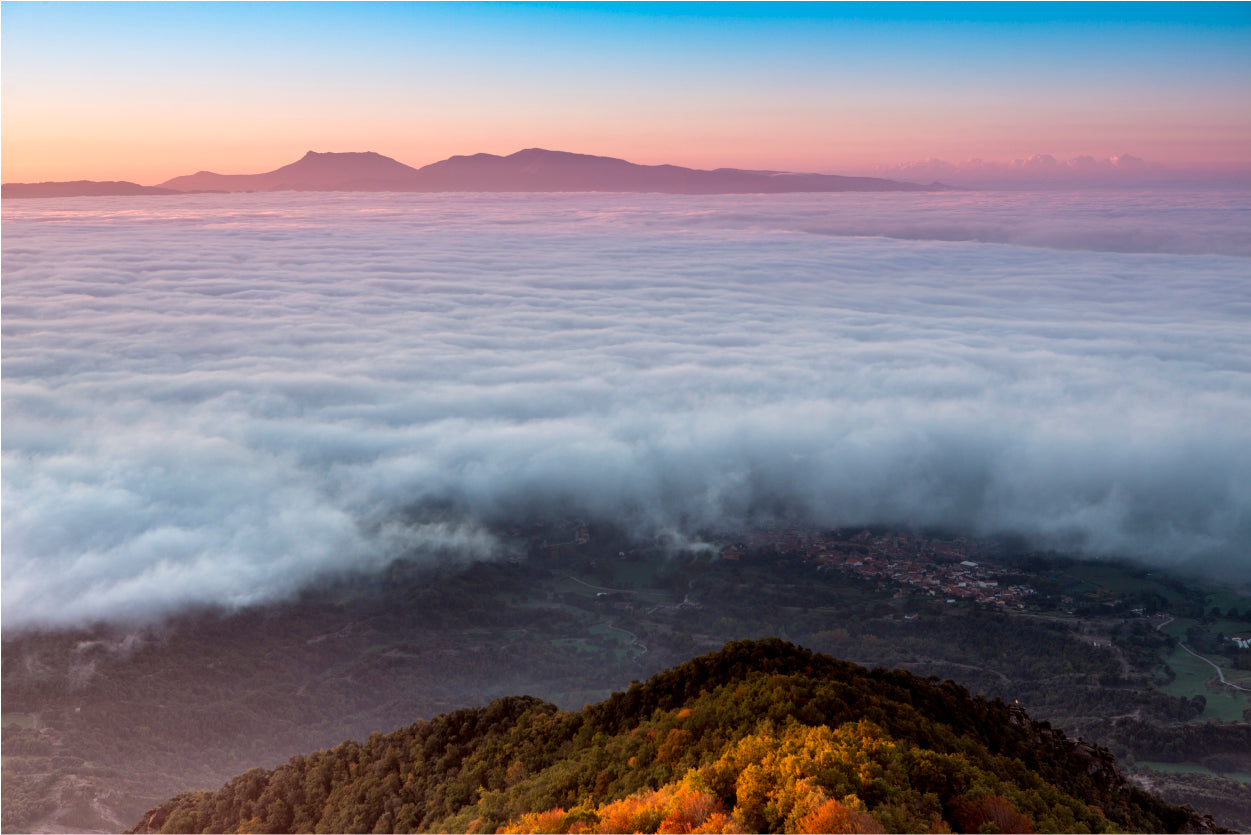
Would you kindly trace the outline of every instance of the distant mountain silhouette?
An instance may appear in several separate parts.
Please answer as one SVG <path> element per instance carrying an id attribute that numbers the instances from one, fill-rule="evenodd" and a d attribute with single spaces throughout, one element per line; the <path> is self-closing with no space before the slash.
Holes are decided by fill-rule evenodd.
<path id="1" fill-rule="evenodd" d="M 483 154 L 456 156 L 416 169 L 376 153 L 307 153 L 300 160 L 267 173 L 230 175 L 204 171 L 174 178 L 152 188 L 129 183 L 100 183 L 82 180 L 72 183 L 4 184 L 3 197 L 66 196 L 116 194 L 162 194 L 186 192 L 302 191 L 465 192 L 639 192 L 689 194 L 738 194 L 867 191 L 938 191 L 950 188 L 936 183 L 928 186 L 878 178 L 731 169 L 701 170 L 669 165 L 639 165 L 620 159 L 531 148 L 506 156 Z"/>
<path id="2" fill-rule="evenodd" d="M 641 166 L 620 159 L 546 150 L 535 148 L 504 156 L 488 154 L 456 156 L 416 169 L 375 153 L 307 153 L 301 160 L 271 172 L 251 175 L 224 175 L 206 172 L 171 179 L 161 186 L 181 190 L 275 191 L 288 190 L 457 192 L 645 192 L 704 194 L 860 191 L 922 191 L 942 189 L 882 179 L 730 169 L 698 170 L 669 165 Z"/>
<path id="3" fill-rule="evenodd" d="M 253 191 L 309 190 L 328 191 L 415 191 L 417 170 L 388 157 L 373 152 L 353 153 L 318 153 L 310 151 L 300 160 L 270 172 L 246 175 L 226 175 L 205 171 L 173 178 L 160 186 L 182 191 L 198 190 Z"/>
<path id="4" fill-rule="evenodd" d="M 148 187 L 125 181 L 109 181 L 105 182 L 81 180 L 75 181 L 31 183 L 4 183 L 0 188 L 0 198 L 26 198 L 92 196 L 167 195 L 180 193 L 180 190 L 166 187 Z"/>
<path id="5" fill-rule="evenodd" d="M 668 165 L 639 165 L 620 159 L 537 149 L 524 150 L 505 157 L 486 154 L 453 157 L 424 167 L 417 172 L 421 191 L 487 191 L 540 192 L 567 191 L 651 192 L 700 194 L 866 191 L 925 191 L 942 189 L 909 183 L 873 178 L 732 169 L 700 170 Z"/>

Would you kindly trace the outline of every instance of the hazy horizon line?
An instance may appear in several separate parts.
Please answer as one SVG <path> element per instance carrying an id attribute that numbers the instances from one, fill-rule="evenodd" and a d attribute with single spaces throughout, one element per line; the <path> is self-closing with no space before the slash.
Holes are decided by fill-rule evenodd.
<path id="1" fill-rule="evenodd" d="M 1251 186 L 1251 166 L 1182 166 L 1161 164 L 1124 151 L 1105 158 L 1085 153 L 1065 158 L 1048 153 L 1035 153 L 1006 160 L 972 157 L 955 163 L 936 156 L 890 164 L 804 170 L 780 166 L 722 165 L 710 166 L 686 165 L 665 161 L 638 161 L 625 155 L 529 145 L 510 152 L 468 151 L 417 164 L 406 162 L 401 157 L 371 149 L 316 151 L 310 146 L 271 168 L 272 163 L 259 163 L 250 171 L 218 171 L 210 164 L 198 168 L 189 163 L 183 171 L 160 180 L 130 175 L 94 175 L 3 179 L 5 185 L 77 182 L 117 182 L 156 187 L 179 177 L 208 173 L 226 176 L 247 176 L 271 173 L 310 155 L 376 154 L 417 170 L 457 157 L 492 156 L 505 158 L 527 150 L 538 150 L 623 161 L 646 167 L 672 166 L 700 171 L 737 170 L 806 175 L 869 177 L 916 182 L 942 182 L 957 185 L 1030 185 L 1105 185 L 1172 182 L 1209 184 L 1216 180 Z"/>

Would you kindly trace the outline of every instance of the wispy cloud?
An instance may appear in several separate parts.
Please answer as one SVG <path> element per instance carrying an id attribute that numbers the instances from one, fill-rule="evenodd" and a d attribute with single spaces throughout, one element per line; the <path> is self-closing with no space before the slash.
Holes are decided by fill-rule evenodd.
<path id="1" fill-rule="evenodd" d="M 974 195 L 691 198 L 653 196 L 279 195 L 28 202 L 4 208 L 3 626 L 151 617 L 191 605 L 242 604 L 284 595 L 326 572 L 372 569 L 398 557 L 488 559 L 502 553 L 486 524 L 535 512 L 624 519 L 643 533 L 689 534 L 787 511 L 824 525 L 876 521 L 1022 533 L 1036 543 L 1171 563 L 1204 560 L 1242 578 L 1251 573 L 1251 302 L 1244 198 L 1229 195 L 990 199 Z"/>

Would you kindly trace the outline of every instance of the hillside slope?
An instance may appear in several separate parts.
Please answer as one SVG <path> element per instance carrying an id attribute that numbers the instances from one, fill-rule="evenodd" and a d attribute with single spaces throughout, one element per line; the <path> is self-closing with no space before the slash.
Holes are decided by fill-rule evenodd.
<path id="1" fill-rule="evenodd" d="M 219 832 L 568 831 L 1174 831 L 1221 831 L 1188 808 L 1172 806 L 1126 782 L 1108 751 L 1072 740 L 1014 706 L 973 698 L 960 686 L 899 671 L 864 668 L 772 639 L 739 642 L 656 675 L 579 712 L 565 712 L 532 697 L 510 697 L 481 708 L 460 710 L 395 732 L 300 757 L 272 771 L 252 769 L 218 790 L 183 794 L 147 812 L 133 832 Z"/>

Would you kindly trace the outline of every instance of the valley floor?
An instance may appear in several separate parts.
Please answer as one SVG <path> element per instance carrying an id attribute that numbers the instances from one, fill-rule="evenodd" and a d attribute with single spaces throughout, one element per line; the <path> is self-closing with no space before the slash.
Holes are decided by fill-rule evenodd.
<path id="1" fill-rule="evenodd" d="M 882 531 L 762 530 L 713 542 L 719 552 L 673 553 L 658 543 L 635 544 L 615 529 L 571 520 L 503 531 L 526 555 L 513 561 L 428 569 L 396 563 L 382 579 L 346 578 L 281 606 L 226 614 L 198 613 L 155 628 L 4 636 L 4 827 L 17 831 L 115 831 L 167 796 L 192 788 L 212 788 L 250 766 L 275 766 L 291 756 L 507 695 L 529 693 L 571 710 L 598 701 L 636 680 L 737 639 L 775 636 L 867 666 L 900 667 L 1025 706 L 1033 717 L 1112 748 L 1124 769 L 1174 802 L 1187 802 L 1234 829 L 1251 829 L 1250 654 L 1228 639 L 1251 634 L 1251 600 L 1233 590 L 1110 563 L 1082 563 L 1053 555 L 1011 554 L 993 544 Z"/>

